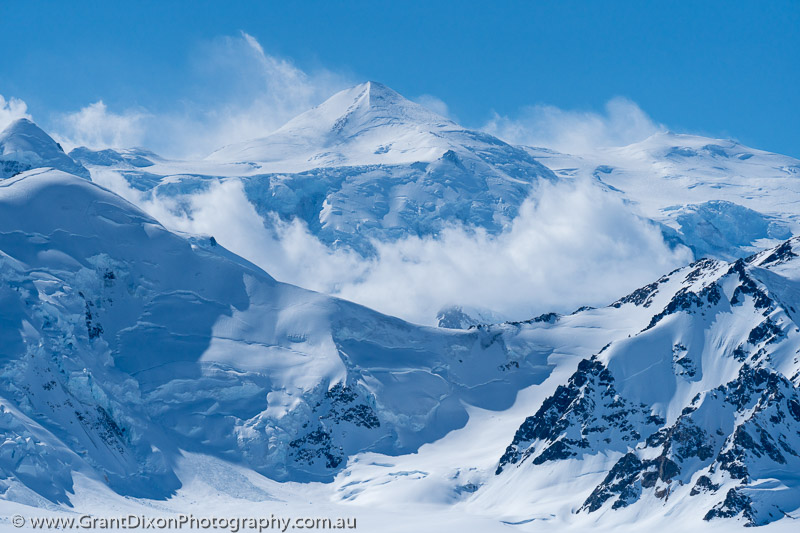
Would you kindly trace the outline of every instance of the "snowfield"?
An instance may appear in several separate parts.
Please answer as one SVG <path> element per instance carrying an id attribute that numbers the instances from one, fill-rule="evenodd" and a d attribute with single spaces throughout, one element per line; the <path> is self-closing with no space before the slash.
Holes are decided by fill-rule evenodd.
<path id="1" fill-rule="evenodd" d="M 650 530 L 725 531 L 749 525 L 764 531 L 793 531 L 800 516 L 800 242 L 797 232 L 798 161 L 731 143 L 665 133 L 629 147 L 581 157 L 510 145 L 430 112 L 371 81 L 336 95 L 265 138 L 222 148 L 200 162 L 169 161 L 142 149 L 65 152 L 33 123 L 22 119 L 0 134 L 0 471 L 0 529 L 15 530 L 16 518 L 99 516 L 204 517 L 355 518 L 360 531 L 633 531 Z M 501 234 L 517 217 L 522 203 L 546 184 L 582 179 L 645 214 L 673 246 L 689 246 L 696 259 L 601 307 L 543 314 L 520 321 L 491 320 L 492 311 L 455 307 L 442 311 L 439 328 L 413 324 L 348 301 L 278 281 L 213 237 L 172 231 L 145 210 L 147 195 L 166 195 L 185 207 L 213 181 L 239 181 L 259 216 L 302 219 L 324 245 L 371 256 L 375 243 L 435 233 L 453 221 Z M 100 179 L 110 172 L 128 184 Z"/>

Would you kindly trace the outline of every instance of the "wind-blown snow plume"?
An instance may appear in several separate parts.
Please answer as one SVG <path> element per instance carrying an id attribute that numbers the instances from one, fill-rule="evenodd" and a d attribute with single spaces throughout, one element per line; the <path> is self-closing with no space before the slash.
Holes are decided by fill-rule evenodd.
<path id="1" fill-rule="evenodd" d="M 445 101 L 433 95 L 427 94 L 423 94 L 413 99 L 413 101 L 417 103 L 439 115 L 452 119 L 454 118 L 451 114 L 449 107 Z"/>
<path id="2" fill-rule="evenodd" d="M 56 136 L 61 143 L 69 150 L 75 147 L 82 146 L 99 148 L 116 147 L 120 148 L 138 146 L 142 144 L 145 139 L 147 124 L 153 117 L 144 110 L 127 110 L 120 113 L 111 112 L 102 100 L 91 104 L 77 111 L 63 115 L 57 118 L 59 130 Z"/>
<path id="3" fill-rule="evenodd" d="M 512 144 L 548 147 L 564 153 L 578 154 L 590 152 L 597 148 L 616 146 L 623 146 L 640 141 L 660 131 L 665 131 L 664 126 L 656 123 L 634 102 L 626 98 L 618 97 L 606 102 L 605 113 L 586 111 L 565 110 L 549 105 L 539 105 L 523 108 L 517 117 L 502 116 L 497 114 L 484 126 L 484 130 Z"/>
<path id="4" fill-rule="evenodd" d="M 94 149 L 143 145 L 164 155 L 176 157 L 200 157 L 223 145 L 263 136 L 275 130 L 290 118 L 319 103 L 333 92 L 349 85 L 344 76 L 325 70 L 305 72 L 289 61 L 266 53 L 254 37 L 243 32 L 238 36 L 223 37 L 204 44 L 191 59 L 193 75 L 186 81 L 185 95 L 179 105 L 165 110 L 146 109 L 111 110 L 100 100 L 77 111 L 59 116 L 56 121 L 56 135 L 64 145 L 71 147 L 84 145 Z"/>
<path id="5" fill-rule="evenodd" d="M 27 112 L 27 104 L 22 100 L 11 96 L 7 101 L 2 94 L 0 96 L 0 130 L 2 130 L 12 122 L 20 118 L 25 118 L 30 119 L 31 117 Z"/>

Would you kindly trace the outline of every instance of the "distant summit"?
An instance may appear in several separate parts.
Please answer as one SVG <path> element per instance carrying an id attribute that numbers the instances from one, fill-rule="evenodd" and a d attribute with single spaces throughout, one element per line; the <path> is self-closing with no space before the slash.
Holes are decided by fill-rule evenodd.
<path id="1" fill-rule="evenodd" d="M 286 220 L 299 217 L 326 246 L 347 246 L 366 256 L 375 254 L 374 241 L 388 242 L 407 236 L 434 235 L 453 223 L 482 228 L 495 235 L 510 227 L 520 207 L 542 180 L 553 182 L 557 177 L 520 147 L 512 146 L 489 134 L 468 129 L 409 100 L 380 83 L 367 82 L 335 94 L 320 105 L 301 114 L 267 137 L 226 146 L 190 167 L 163 162 L 138 172 L 118 163 L 130 185 L 141 190 L 154 189 L 156 195 L 183 196 L 202 189 L 207 178 L 227 175 L 243 181 L 245 194 L 265 221 L 275 213 Z"/>
<path id="2" fill-rule="evenodd" d="M 22 118 L 13 122 L 4 130 L 0 134 L 0 179 L 4 179 L 34 168 L 50 167 L 88 179 L 90 178 L 89 171 L 71 158 L 63 151 L 62 147 L 32 121 Z"/>
<path id="3" fill-rule="evenodd" d="M 207 159 L 217 161 L 231 161 L 282 162 L 301 170 L 326 166 L 349 166 L 373 164 L 399 164 L 434 161 L 450 150 L 460 151 L 459 147 L 465 144 L 474 144 L 475 139 L 462 138 L 466 130 L 454 122 L 407 99 L 385 85 L 370 81 L 337 93 L 320 105 L 294 118 L 272 134 L 262 138 L 226 146 L 211 154 Z"/>

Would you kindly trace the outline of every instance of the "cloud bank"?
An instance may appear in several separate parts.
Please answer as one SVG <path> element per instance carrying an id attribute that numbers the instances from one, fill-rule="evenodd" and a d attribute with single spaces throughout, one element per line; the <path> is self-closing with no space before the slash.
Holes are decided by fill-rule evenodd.
<path id="1" fill-rule="evenodd" d="M 551 148 L 560 152 L 572 154 L 583 154 L 590 153 L 600 148 L 623 146 L 643 140 L 652 135 L 666 129 L 663 125 L 656 123 L 634 102 L 625 98 L 618 97 L 606 102 L 604 113 L 585 111 L 564 110 L 550 105 L 539 105 L 523 108 L 515 118 L 496 114 L 482 129 L 512 144 Z"/>
<path id="2" fill-rule="evenodd" d="M 453 225 L 434 237 L 409 237 L 393 242 L 374 242 L 378 255 L 366 258 L 349 249 L 330 249 L 309 232 L 304 223 L 262 219 L 247 199 L 241 182 L 235 178 L 215 183 L 205 192 L 182 198 L 156 197 L 130 189 L 122 178 L 111 171 L 96 177 L 101 184 L 118 191 L 150 213 L 171 229 L 214 236 L 221 245 L 257 264 L 277 279 L 351 300 L 391 315 L 424 324 L 432 324 L 439 309 L 453 305 L 489 310 L 508 319 L 526 319 L 546 311 L 569 312 L 582 305 L 604 305 L 676 267 L 692 261 L 688 248 L 671 249 L 665 244 L 658 228 L 632 213 L 621 201 L 587 182 L 542 185 L 538 192 L 524 203 L 511 228 L 498 236 L 489 235 L 482 229 Z"/>

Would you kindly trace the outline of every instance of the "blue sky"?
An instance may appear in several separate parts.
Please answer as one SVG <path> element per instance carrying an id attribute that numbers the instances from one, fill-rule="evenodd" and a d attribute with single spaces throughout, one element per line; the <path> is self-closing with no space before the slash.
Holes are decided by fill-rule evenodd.
<path id="1" fill-rule="evenodd" d="M 512 118 L 524 115 L 528 106 L 547 105 L 570 111 L 604 113 L 606 102 L 620 96 L 636 103 L 655 122 L 674 130 L 736 138 L 748 145 L 800 157 L 800 2 L 688 2 L 292 2 L 45 2 L 32 0 L 25 2 L 0 1 L 0 96 L 24 100 L 28 113 L 44 127 L 70 129 L 65 117 L 100 101 L 113 117 L 169 116 L 174 120 L 178 112 L 199 130 L 209 123 L 209 110 L 220 103 L 245 115 L 263 111 L 277 121 L 344 85 L 370 79 L 381 81 L 413 99 L 427 94 L 444 102 L 450 114 L 469 127 L 482 127 L 496 114 Z M 245 33 L 261 46 L 267 60 L 284 60 L 306 78 L 304 97 L 272 114 L 269 105 L 248 108 L 248 101 L 261 98 L 259 91 L 295 91 L 291 85 L 269 86 L 270 70 L 250 75 L 264 60 L 238 57 L 251 51 L 242 43 Z M 245 134 L 274 126 L 266 120 L 243 129 Z M 130 140 L 161 142 L 156 136 L 143 134 Z M 272 95 L 269 102 L 285 102 L 286 97 Z"/>

